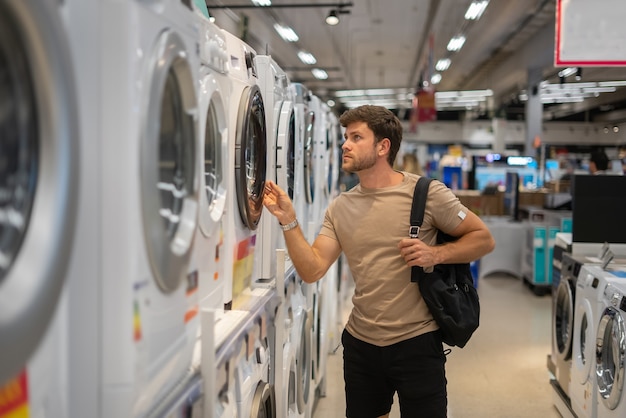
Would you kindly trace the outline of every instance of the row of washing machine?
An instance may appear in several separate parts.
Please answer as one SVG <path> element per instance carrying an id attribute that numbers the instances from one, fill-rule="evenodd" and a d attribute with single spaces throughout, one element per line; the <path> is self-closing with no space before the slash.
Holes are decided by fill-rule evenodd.
<path id="1" fill-rule="evenodd" d="M 626 367 L 626 258 L 615 259 L 609 264 L 602 263 L 611 249 L 608 245 L 582 244 L 582 249 L 577 250 L 577 242 L 571 246 L 573 253 L 565 252 L 561 255 L 561 277 L 553 297 L 552 339 L 553 385 L 561 413 L 581 418 L 602 418 L 626 416 L 626 396 L 623 392 Z M 619 254 L 626 254 L 621 245 L 611 247 Z M 600 253 L 593 254 L 598 248 Z"/>
<path id="2" fill-rule="evenodd" d="M 20 415 L 58 417 L 233 416 L 311 416 L 314 397 L 324 390 L 325 358 L 336 340 L 338 268 L 335 264 L 324 279 L 312 286 L 303 283 L 283 253 L 284 242 L 276 219 L 263 212 L 262 197 L 266 178 L 277 182 L 292 197 L 306 237 L 311 240 L 321 225 L 324 209 L 337 192 L 341 128 L 331 110 L 303 85 L 293 83 L 270 56 L 259 55 L 243 41 L 214 25 L 191 0 L 6 0 L 0 6 L 0 228 L 0 417 Z"/>

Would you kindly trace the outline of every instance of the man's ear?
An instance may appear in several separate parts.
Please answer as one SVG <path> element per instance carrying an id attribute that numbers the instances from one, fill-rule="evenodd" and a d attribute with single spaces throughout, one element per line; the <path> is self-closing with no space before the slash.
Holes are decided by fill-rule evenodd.
<path id="1" fill-rule="evenodd" d="M 384 138 L 380 141 L 379 141 L 377 145 L 379 145 L 378 154 L 380 156 L 386 155 L 389 153 L 391 144 L 390 140 L 388 138 Z"/>

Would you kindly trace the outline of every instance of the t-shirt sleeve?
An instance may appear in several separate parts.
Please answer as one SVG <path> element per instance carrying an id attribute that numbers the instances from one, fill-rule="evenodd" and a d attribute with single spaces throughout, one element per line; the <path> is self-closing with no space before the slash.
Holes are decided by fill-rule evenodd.
<path id="1" fill-rule="evenodd" d="M 335 229 L 334 224 L 334 220 L 332 214 L 332 210 L 335 206 L 335 200 L 329 204 L 329 205 L 325 212 L 324 220 L 321 227 L 319 234 L 329 237 L 333 239 L 338 240 Z"/>
<path id="2" fill-rule="evenodd" d="M 435 180 L 431 182 L 429 190 L 429 197 L 427 203 L 426 216 L 430 215 L 433 226 L 447 234 L 451 233 L 465 218 L 469 210 L 463 205 L 455 194 L 446 186 L 440 181 Z"/>

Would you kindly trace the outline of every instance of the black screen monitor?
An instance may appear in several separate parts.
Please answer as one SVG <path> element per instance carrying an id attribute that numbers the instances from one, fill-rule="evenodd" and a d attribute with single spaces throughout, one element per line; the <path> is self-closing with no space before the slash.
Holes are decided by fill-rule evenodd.
<path id="1" fill-rule="evenodd" d="M 572 184 L 572 236 L 573 242 L 588 243 L 600 243 L 604 242 L 615 243 L 626 243 L 626 220 L 624 216 L 626 212 L 626 176 L 614 175 L 575 175 Z"/>

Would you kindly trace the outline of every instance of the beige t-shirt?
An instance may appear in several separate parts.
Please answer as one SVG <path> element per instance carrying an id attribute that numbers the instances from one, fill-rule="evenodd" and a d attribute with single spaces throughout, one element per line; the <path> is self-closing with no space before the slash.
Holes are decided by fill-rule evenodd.
<path id="1" fill-rule="evenodd" d="M 438 329 L 437 325 L 422 298 L 417 284 L 410 281 L 411 269 L 404 261 L 397 246 L 400 240 L 408 237 L 413 192 L 419 175 L 403 172 L 404 178 L 401 184 L 386 188 L 368 189 L 358 185 L 334 199 L 328 207 L 320 234 L 336 239 L 347 258 L 355 283 L 355 291 L 352 299 L 354 306 L 346 326 L 349 333 L 363 341 L 379 346 L 387 346 Z M 431 181 L 420 238 L 430 245 L 435 245 L 437 228 L 447 233 L 455 229 L 461 222 L 468 210 L 444 184 L 438 181 Z"/>

